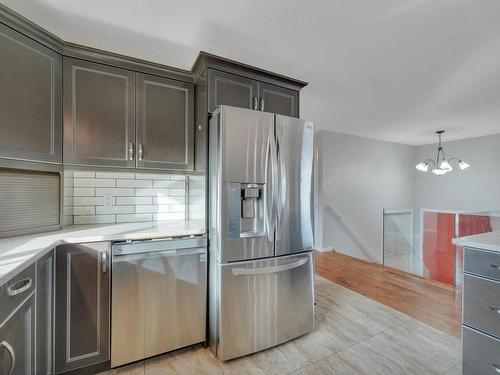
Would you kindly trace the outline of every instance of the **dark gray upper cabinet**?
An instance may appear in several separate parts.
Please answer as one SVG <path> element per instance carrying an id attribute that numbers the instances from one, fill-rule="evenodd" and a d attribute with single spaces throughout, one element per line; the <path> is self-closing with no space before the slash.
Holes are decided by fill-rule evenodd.
<path id="1" fill-rule="evenodd" d="M 181 170 L 193 169 L 194 124 L 194 84 L 143 74 L 138 74 L 137 81 L 138 114 L 137 119 L 137 167 L 146 168 Z"/>
<path id="2" fill-rule="evenodd" d="M 0 324 L 0 374 L 19 375 L 40 374 L 35 371 L 35 297 L 33 293 L 11 316 Z"/>
<path id="3" fill-rule="evenodd" d="M 36 315 L 36 375 L 50 375 L 54 373 L 53 364 L 53 326 L 54 313 L 53 309 L 54 301 L 54 264 L 54 252 L 52 251 L 37 261 L 37 272 L 36 301 L 37 310 Z"/>
<path id="4" fill-rule="evenodd" d="M 127 70 L 70 58 L 64 58 L 64 163 L 120 167 L 135 167 L 134 155 L 135 139 L 135 73 Z"/>
<path id="5" fill-rule="evenodd" d="M 213 69 L 209 69 L 209 106 L 208 111 L 212 112 L 220 105 L 227 105 L 250 109 L 257 109 L 258 95 L 258 82 L 254 80 L 246 78 L 233 74 L 228 73 Z"/>
<path id="6" fill-rule="evenodd" d="M 102 242 L 79 245 L 75 244 L 62 245 L 56 248 L 56 307 L 55 318 L 57 323 L 55 327 L 55 367 L 58 374 L 79 368 L 96 364 L 109 360 L 110 322 L 110 296 L 109 243 Z"/>
<path id="7" fill-rule="evenodd" d="M 54 163 L 62 163 L 62 140 L 61 101 L 62 80 L 61 55 L 0 23 L 0 157 L 5 158 Z"/>
<path id="8" fill-rule="evenodd" d="M 259 109 L 264 111 L 292 117 L 299 117 L 299 92 L 295 90 L 290 89 L 266 83 L 259 82 Z"/>

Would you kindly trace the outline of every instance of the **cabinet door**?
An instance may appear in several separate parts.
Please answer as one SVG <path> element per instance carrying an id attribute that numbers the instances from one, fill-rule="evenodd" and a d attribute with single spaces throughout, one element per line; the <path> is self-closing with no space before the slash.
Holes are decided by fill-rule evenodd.
<path id="1" fill-rule="evenodd" d="M 90 243 L 88 244 L 71 244 L 59 246 L 56 250 L 56 310 L 55 345 L 56 349 L 55 358 L 56 374 L 103 362 L 109 360 L 109 342 L 110 296 L 109 292 L 110 282 L 108 261 L 109 257 L 109 243 Z"/>
<path id="2" fill-rule="evenodd" d="M 32 296 L 28 299 L 6 320 L 0 324 L 0 374 L 18 375 L 39 374 L 35 370 L 35 298 L 33 293 Z"/>
<path id="3" fill-rule="evenodd" d="M 193 170 L 194 123 L 194 85 L 187 83 L 138 73 L 138 99 L 137 146 L 137 166 L 145 168 Z"/>
<path id="4" fill-rule="evenodd" d="M 69 58 L 64 58 L 64 163 L 69 164 L 77 164 L 122 167 L 135 167 L 133 151 L 135 140 L 135 73 L 126 70 Z"/>
<path id="5" fill-rule="evenodd" d="M 39 44 L 0 23 L 0 157 L 5 158 L 56 163 L 62 163 L 62 140 L 61 99 L 62 81 L 61 56 L 55 52 Z"/>
<path id="6" fill-rule="evenodd" d="M 45 375 L 50 375 L 54 373 L 53 366 L 53 321 L 54 317 L 53 313 L 54 299 L 54 254 L 51 252 L 37 261 L 37 273 L 36 304 L 37 308 L 36 319 L 37 322 L 36 327 L 36 374 Z"/>
<path id="7" fill-rule="evenodd" d="M 219 105 L 226 105 L 251 109 L 257 109 L 258 82 L 253 80 L 229 73 L 219 71 L 214 69 L 209 69 L 209 112 L 213 112 Z"/>
<path id="8" fill-rule="evenodd" d="M 299 92 L 294 90 L 289 89 L 278 86 L 260 82 L 259 85 L 259 109 L 264 111 L 292 117 L 299 117 Z"/>

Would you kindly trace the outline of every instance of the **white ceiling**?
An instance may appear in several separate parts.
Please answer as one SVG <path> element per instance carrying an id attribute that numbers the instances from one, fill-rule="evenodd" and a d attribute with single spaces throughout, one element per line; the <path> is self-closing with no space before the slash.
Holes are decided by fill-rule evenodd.
<path id="1" fill-rule="evenodd" d="M 0 0 L 4 4 L 64 39 L 73 42 L 190 70 L 199 49 L 310 82 L 301 95 L 301 116 L 316 122 L 318 128 L 415 145 L 435 142 L 434 130 L 447 129 L 445 140 L 459 139 L 496 133 L 500 133 L 500 1 L 493 0 L 210 0 Z"/>

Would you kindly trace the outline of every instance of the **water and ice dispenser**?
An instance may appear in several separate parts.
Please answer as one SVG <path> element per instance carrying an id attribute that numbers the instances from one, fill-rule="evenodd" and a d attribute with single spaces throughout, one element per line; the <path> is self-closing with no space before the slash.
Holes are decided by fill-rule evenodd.
<path id="1" fill-rule="evenodd" d="M 229 232 L 229 238 L 257 237 L 266 235 L 265 224 L 265 195 L 264 184 L 244 183 L 229 183 L 228 190 Z"/>

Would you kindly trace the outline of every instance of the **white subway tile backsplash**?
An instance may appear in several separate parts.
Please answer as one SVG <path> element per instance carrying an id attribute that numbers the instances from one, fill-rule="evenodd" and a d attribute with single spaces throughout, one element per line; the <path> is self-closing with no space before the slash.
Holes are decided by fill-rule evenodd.
<path id="1" fill-rule="evenodd" d="M 119 223 L 134 222 L 153 221 L 153 217 L 152 214 L 120 214 L 116 215 L 116 222 Z"/>
<path id="2" fill-rule="evenodd" d="M 164 189 L 156 188 L 158 189 L 150 188 L 138 188 L 136 189 L 135 190 L 135 196 L 169 196 L 169 194 L 171 190 L 169 189 Z"/>
<path id="3" fill-rule="evenodd" d="M 106 179 L 86 178 L 75 178 L 74 181 L 74 186 L 77 187 L 115 187 L 115 180 L 113 179 Z"/>
<path id="4" fill-rule="evenodd" d="M 185 217 L 185 213 L 181 213 L 177 212 L 172 213 L 168 212 L 170 213 L 153 213 L 153 219 L 154 221 L 165 220 L 183 220 Z"/>
<path id="5" fill-rule="evenodd" d="M 149 205 L 153 203 L 153 198 L 151 197 L 116 197 L 116 204 L 119 205 Z"/>
<path id="6" fill-rule="evenodd" d="M 96 214 L 123 214 L 134 213 L 134 206 L 97 206 L 96 209 Z"/>
<path id="7" fill-rule="evenodd" d="M 185 212 L 185 205 L 170 205 L 170 211 L 168 212 Z"/>
<path id="8" fill-rule="evenodd" d="M 74 206 L 78 206 L 99 205 L 103 205 L 104 203 L 104 198 L 102 197 L 74 197 Z"/>
<path id="9" fill-rule="evenodd" d="M 117 185 L 115 186 L 120 187 L 125 187 L 144 188 L 151 188 L 152 186 L 152 180 L 139 180 L 119 179 L 117 180 L 116 181 Z"/>
<path id="10" fill-rule="evenodd" d="M 88 188 L 90 187 L 85 188 L 81 188 L 77 187 L 78 188 L 73 188 L 73 196 L 77 197 L 78 196 L 95 196 L 95 188 Z"/>
<path id="11" fill-rule="evenodd" d="M 170 207 L 172 206 L 166 205 L 138 205 L 134 208 L 136 208 L 136 213 L 145 213 L 164 212 L 170 212 Z"/>
<path id="12" fill-rule="evenodd" d="M 185 196 L 185 190 L 183 189 L 170 189 L 170 195 L 171 197 L 180 196 Z"/>
<path id="13" fill-rule="evenodd" d="M 134 189 L 132 188 L 96 188 L 96 196 L 102 196 L 106 195 L 117 196 L 134 196 Z"/>
<path id="14" fill-rule="evenodd" d="M 115 215 L 93 215 L 91 216 L 75 216 L 74 219 L 74 224 L 108 224 L 115 223 Z"/>
<path id="15" fill-rule="evenodd" d="M 95 215 L 96 211 L 95 210 L 95 206 L 77 206 L 73 208 L 75 217 L 76 216 L 81 215 Z"/>
<path id="16" fill-rule="evenodd" d="M 151 203 L 156 204 L 185 204 L 185 198 L 184 196 L 180 196 L 170 197 L 171 196 L 166 197 L 158 196 L 154 196 L 156 197 L 152 197 L 153 202 Z"/>
<path id="17" fill-rule="evenodd" d="M 93 171 L 80 171 L 74 170 L 76 171 L 72 171 L 73 177 L 78 178 L 91 178 L 95 177 L 95 172 Z"/>
<path id="18" fill-rule="evenodd" d="M 102 178 L 121 179 L 135 179 L 135 173 L 129 172 L 96 172 L 95 177 L 98 178 Z"/>
<path id="19" fill-rule="evenodd" d="M 190 200 L 190 209 L 199 207 L 204 211 L 204 176 L 195 176 L 173 175 L 158 173 L 150 173 L 111 171 L 88 171 L 64 170 L 64 222 L 68 224 L 96 224 L 137 222 L 159 220 L 183 220 L 186 216 L 186 180 L 191 177 L 189 188 L 193 187 Z"/>
<path id="20" fill-rule="evenodd" d="M 153 180 L 153 187 L 158 188 L 170 188 L 168 189 L 177 188 L 184 189 L 185 185 L 185 181 L 169 180 Z"/>
<path id="21" fill-rule="evenodd" d="M 166 180 L 170 179 L 171 176 L 167 174 L 147 173 L 136 173 L 136 179 L 143 179 L 154 180 L 158 179 L 162 180 Z"/>

